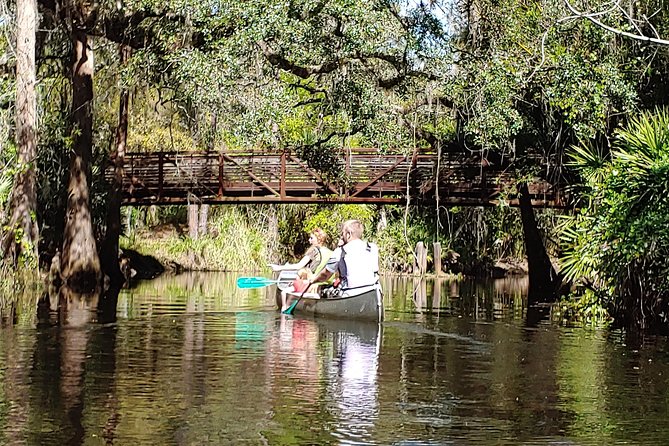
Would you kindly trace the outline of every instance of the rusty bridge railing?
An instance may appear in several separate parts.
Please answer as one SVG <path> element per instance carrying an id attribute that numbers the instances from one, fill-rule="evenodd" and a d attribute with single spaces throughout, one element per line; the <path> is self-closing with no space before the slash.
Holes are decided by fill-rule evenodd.
<path id="1" fill-rule="evenodd" d="M 434 201 L 437 197 L 445 205 L 491 205 L 505 198 L 512 205 L 517 204 L 513 193 L 508 194 L 513 178 L 501 168 L 493 168 L 481 163 L 480 157 L 462 153 L 443 156 L 438 164 L 435 153 L 417 151 L 407 154 L 391 154 L 368 148 L 342 149 L 340 160 L 344 181 L 334 181 L 309 167 L 307 163 L 288 151 L 278 152 L 251 150 L 242 152 L 132 152 L 126 154 L 124 161 L 123 205 L 183 204 L 193 200 L 206 203 L 323 203 L 328 202 L 351 203 L 404 203 L 408 195 L 413 200 Z M 529 186 L 534 206 L 563 206 L 559 187 L 537 177 Z M 109 180 L 112 176 L 110 169 L 107 173 Z"/>

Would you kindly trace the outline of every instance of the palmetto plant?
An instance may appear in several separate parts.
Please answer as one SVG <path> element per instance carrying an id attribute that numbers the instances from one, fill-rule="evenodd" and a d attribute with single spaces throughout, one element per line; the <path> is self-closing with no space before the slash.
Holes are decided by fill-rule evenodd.
<path id="1" fill-rule="evenodd" d="M 669 199 L 667 195 L 669 188 L 669 111 L 664 109 L 644 113 L 630 121 L 626 128 L 618 131 L 612 145 L 609 159 L 604 159 L 595 147 L 583 145 L 574 148 L 571 154 L 573 166 L 579 170 L 584 180 L 582 209 L 564 224 L 561 237 L 564 253 L 561 260 L 563 273 L 571 280 L 582 280 L 608 295 L 605 303 L 623 323 L 645 327 L 649 324 L 666 324 L 669 318 L 667 301 L 669 297 L 669 268 L 666 260 L 669 253 Z"/>

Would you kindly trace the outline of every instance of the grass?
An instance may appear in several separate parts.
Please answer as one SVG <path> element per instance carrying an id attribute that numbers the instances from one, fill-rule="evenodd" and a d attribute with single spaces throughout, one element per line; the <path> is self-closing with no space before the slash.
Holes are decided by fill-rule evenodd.
<path id="1" fill-rule="evenodd" d="M 266 240 L 269 236 L 263 229 L 255 227 L 235 210 L 230 210 L 210 219 L 208 234 L 197 239 L 190 238 L 184 225 L 164 225 L 138 230 L 130 237 L 121 239 L 121 247 L 128 249 L 132 249 L 144 254 L 152 255 L 163 264 L 168 266 L 176 264 L 185 269 L 197 271 L 234 271 L 266 269 L 266 263 L 269 256 Z"/>

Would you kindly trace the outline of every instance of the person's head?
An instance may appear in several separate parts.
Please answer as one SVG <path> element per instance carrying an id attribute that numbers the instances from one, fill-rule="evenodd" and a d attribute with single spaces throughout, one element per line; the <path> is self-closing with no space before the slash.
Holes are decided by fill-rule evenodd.
<path id="1" fill-rule="evenodd" d="M 309 241 L 312 246 L 322 246 L 326 244 L 327 238 L 327 234 L 323 230 L 319 228 L 315 228 L 310 232 Z"/>
<path id="2" fill-rule="evenodd" d="M 361 239 L 363 235 L 363 227 L 362 223 L 358 220 L 348 220 L 343 223 L 342 227 L 341 236 L 344 244 L 348 243 L 353 240 L 357 239 Z"/>
<path id="3" fill-rule="evenodd" d="M 309 279 L 310 273 L 311 271 L 307 268 L 301 268 L 297 273 L 297 277 L 300 279 L 305 280 Z"/>

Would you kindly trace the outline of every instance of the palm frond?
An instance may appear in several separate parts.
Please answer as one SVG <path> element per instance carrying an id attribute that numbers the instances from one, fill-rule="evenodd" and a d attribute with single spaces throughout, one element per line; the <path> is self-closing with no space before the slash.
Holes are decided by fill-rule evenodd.
<path id="1" fill-rule="evenodd" d="M 571 161 L 567 162 L 567 166 L 573 167 L 580 172 L 583 177 L 588 183 L 595 184 L 600 183 L 604 176 L 602 169 L 607 164 L 608 158 L 603 148 L 591 143 L 583 143 L 580 145 L 572 145 L 567 153 Z"/>

